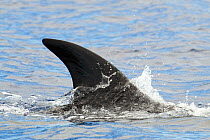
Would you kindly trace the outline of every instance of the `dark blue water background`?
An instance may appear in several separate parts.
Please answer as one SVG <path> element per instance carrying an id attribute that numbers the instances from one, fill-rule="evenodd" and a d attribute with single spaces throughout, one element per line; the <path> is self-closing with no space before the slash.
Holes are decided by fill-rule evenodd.
<path id="1" fill-rule="evenodd" d="M 209 104 L 210 100 L 210 11 L 210 2 L 207 0 L 179 0 L 173 1 L 165 0 L 147 1 L 141 0 L 137 1 L 121 0 L 100 1 L 92 0 L 87 1 L 73 0 L 63 1 L 65 0 L 0 0 L 0 76 L 1 82 L 0 87 L 0 91 L 17 95 L 26 100 L 33 95 L 43 99 L 49 99 L 53 97 L 58 97 L 69 91 L 72 87 L 72 83 L 68 72 L 64 65 L 51 53 L 42 45 L 41 40 L 44 38 L 53 38 L 70 41 L 81 45 L 95 52 L 110 61 L 122 71 L 125 75 L 131 79 L 139 76 L 144 69 L 145 65 L 149 65 L 153 75 L 152 84 L 154 88 L 159 90 L 160 95 L 166 100 L 174 103 L 185 102 L 203 106 Z M 198 117 L 160 118 L 153 118 L 142 120 L 130 121 L 126 120 L 119 122 L 90 122 L 79 124 L 72 123 L 64 120 L 54 119 L 40 114 L 28 116 L 5 112 L 1 110 L 0 121 L 0 139 L 187 139 L 210 139 L 210 121 L 209 117 L 197 116 Z"/>

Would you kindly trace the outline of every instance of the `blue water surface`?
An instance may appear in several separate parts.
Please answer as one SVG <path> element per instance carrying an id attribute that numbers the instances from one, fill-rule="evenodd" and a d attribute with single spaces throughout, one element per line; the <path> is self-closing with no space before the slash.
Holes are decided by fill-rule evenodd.
<path id="1" fill-rule="evenodd" d="M 95 52 L 110 61 L 124 73 L 129 79 L 137 77 L 141 74 L 144 69 L 145 65 L 149 65 L 153 75 L 152 84 L 154 88 L 158 89 L 161 96 L 166 100 L 174 103 L 183 102 L 199 104 L 203 106 L 210 103 L 210 10 L 209 11 L 210 3 L 208 0 L 188 0 L 184 1 L 180 0 L 172 1 L 167 0 L 147 1 L 141 0 L 137 1 L 121 0 L 100 1 L 92 0 L 88 1 L 72 0 L 0 0 L 0 77 L 1 81 L 0 88 L 0 92 L 6 92 L 18 95 L 25 100 L 32 95 L 38 96 L 43 100 L 61 96 L 72 88 L 72 82 L 69 73 L 63 64 L 48 50 L 42 45 L 41 40 L 44 38 L 52 38 L 64 40 L 79 44 Z M 209 117 L 200 116 L 194 117 L 162 118 L 152 118 L 141 120 L 123 120 L 119 122 L 96 122 L 74 123 L 65 120 L 52 118 L 46 115 L 36 114 L 27 116 L 10 113 L 6 113 L 0 107 L 0 139 L 93 139 L 182 139 L 186 140 L 195 139 L 210 139 L 210 121 Z"/>

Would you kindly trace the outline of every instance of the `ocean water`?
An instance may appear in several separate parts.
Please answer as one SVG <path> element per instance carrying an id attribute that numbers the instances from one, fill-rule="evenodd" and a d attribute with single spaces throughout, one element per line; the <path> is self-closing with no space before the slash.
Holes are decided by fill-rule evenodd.
<path id="1" fill-rule="evenodd" d="M 0 0 L 0 7 L 0 117 L 0 139 L 97 139 L 182 139 L 186 140 L 195 139 L 210 139 L 210 19 L 210 0 L 189 0 L 183 1 L 179 0 L 173 1 L 164 0 L 146 1 L 141 0 L 137 1 L 121 0 L 100 1 L 92 0 L 87 1 L 73 0 L 63 1 L 65 0 Z M 57 99 L 72 88 L 72 83 L 71 78 L 67 70 L 60 60 L 42 45 L 41 40 L 44 38 L 52 38 L 64 40 L 76 43 L 95 52 L 114 64 L 119 69 L 145 93 L 153 97 L 157 101 L 175 104 L 178 108 L 174 111 L 161 114 L 140 114 L 137 112 L 124 112 L 124 115 L 112 122 L 108 121 L 103 121 L 95 122 L 90 120 L 88 121 L 77 123 L 72 122 L 59 116 L 51 116 L 39 112 L 38 110 L 48 107 L 49 103 Z"/>

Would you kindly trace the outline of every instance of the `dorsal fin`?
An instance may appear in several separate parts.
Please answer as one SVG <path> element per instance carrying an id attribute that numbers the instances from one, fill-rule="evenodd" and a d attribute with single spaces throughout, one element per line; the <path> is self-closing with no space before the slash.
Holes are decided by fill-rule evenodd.
<path id="1" fill-rule="evenodd" d="M 90 87 L 96 86 L 97 85 L 101 82 L 102 82 L 103 75 L 108 76 L 110 76 L 116 72 L 119 73 L 115 76 L 112 76 L 111 81 L 113 87 L 114 85 L 118 83 L 119 79 L 127 82 L 127 78 L 114 66 L 109 62 L 104 59 L 98 55 L 94 53 L 89 50 L 82 47 L 73 43 L 68 42 L 60 40 L 52 39 L 43 39 L 42 41 L 45 46 L 51 51 L 65 64 L 69 71 L 72 77 L 73 83 L 73 87 L 75 88 L 79 86 Z"/>

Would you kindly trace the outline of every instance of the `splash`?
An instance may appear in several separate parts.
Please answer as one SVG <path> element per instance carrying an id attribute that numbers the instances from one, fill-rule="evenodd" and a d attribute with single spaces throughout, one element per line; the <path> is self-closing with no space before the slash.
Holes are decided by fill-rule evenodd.
<path id="1" fill-rule="evenodd" d="M 22 100 L 22 97 L 19 95 L 14 94 L 6 92 L 1 92 L 0 95 L 0 113 L 5 114 L 13 113 L 14 114 L 23 115 L 27 115 L 29 112 L 29 110 L 24 108 L 21 104 Z"/>
<path id="2" fill-rule="evenodd" d="M 175 104 L 171 102 L 167 102 L 162 98 L 157 90 L 153 88 L 151 82 L 152 82 L 152 78 L 151 71 L 149 68 L 149 66 L 145 66 L 145 68 L 141 76 L 131 79 L 131 81 L 134 85 L 138 87 L 140 91 L 147 95 L 152 99 L 157 102 L 162 103 L 166 105 L 170 105 L 174 106 L 174 110 L 167 112 L 161 113 L 155 116 L 160 117 L 188 117 L 192 116 L 197 117 L 210 117 L 210 105 L 206 105 L 202 107 L 197 106 L 193 103 L 195 102 L 189 103 L 188 96 L 188 94 L 186 94 L 186 98 L 187 102 L 185 103 L 180 102 L 177 104 Z"/>
<path id="3" fill-rule="evenodd" d="M 32 95 L 28 98 L 24 99 L 22 96 L 15 94 L 7 92 L 0 92 L 0 113 L 3 114 L 10 114 L 21 115 L 25 115 L 23 116 L 34 114 L 34 112 L 37 113 L 41 110 L 45 110 L 49 108 L 50 107 L 50 103 L 49 103 L 48 99 L 43 99 L 42 100 L 41 95 Z"/>
<path id="4" fill-rule="evenodd" d="M 152 78 L 151 71 L 149 68 L 149 66 L 145 66 L 145 68 L 141 76 L 137 77 L 138 78 L 131 79 L 131 81 L 135 86 L 139 88 L 140 91 L 147 95 L 153 100 L 160 103 L 167 105 L 174 106 L 173 110 L 166 112 L 157 114 L 155 113 L 149 113 L 145 111 L 130 111 L 118 112 L 117 114 L 109 111 L 102 108 L 98 110 L 93 110 L 93 108 L 90 112 L 88 107 L 84 108 L 83 109 L 84 114 L 78 114 L 66 117 L 65 119 L 72 121 L 106 121 L 127 120 L 135 120 L 153 118 L 166 118 L 187 117 L 209 117 L 210 115 L 210 108 L 208 107 L 198 107 L 193 103 L 187 104 L 189 103 L 181 103 L 181 102 L 177 104 L 170 102 L 166 102 L 160 95 L 158 91 L 152 87 Z"/>
<path id="5" fill-rule="evenodd" d="M 147 95 L 152 99 L 156 101 L 161 103 L 168 104 L 168 103 L 164 101 L 162 97 L 160 96 L 158 91 L 152 87 L 151 82 L 152 84 L 152 80 L 151 69 L 150 71 L 149 66 L 146 65 L 144 70 L 141 76 L 140 76 L 136 78 L 131 79 L 131 82 L 143 93 Z"/>
<path id="6" fill-rule="evenodd" d="M 86 121 L 103 121 L 128 120 L 132 120 L 145 119 L 157 117 L 163 118 L 186 117 L 210 117 L 210 104 L 202 106 L 197 106 L 192 102 L 191 104 L 188 98 L 186 93 L 186 98 L 187 102 L 175 104 L 171 102 L 166 102 L 160 95 L 158 91 L 152 87 L 152 78 L 151 71 L 147 65 L 145 68 L 141 76 L 130 80 L 137 87 L 138 87 L 141 92 L 149 96 L 153 100 L 162 104 L 174 106 L 173 110 L 167 112 L 156 114 L 143 111 L 128 111 L 122 112 L 117 114 L 109 111 L 102 108 L 98 110 L 91 109 L 91 112 L 88 112 L 88 107 L 83 109 L 84 114 L 76 114 L 71 116 L 67 115 L 67 116 L 67 120 Z M 35 112 L 35 113 L 39 114 L 39 110 L 45 109 L 49 106 L 51 107 L 56 106 L 60 106 L 73 103 L 74 95 L 74 91 L 77 89 L 74 89 L 57 99 L 51 100 L 40 100 L 38 96 L 32 95 L 29 99 L 23 100 L 21 96 L 6 92 L 0 92 L 0 113 L 7 114 L 9 113 L 23 115 L 28 115 Z M 97 88 L 103 88 L 109 85 L 109 77 L 104 77 L 104 79 Z M 66 116 L 62 116 L 61 118 L 65 118 Z"/>
<path id="7" fill-rule="evenodd" d="M 170 115 L 170 113 L 172 113 L 174 115 L 187 116 L 202 117 L 210 117 L 210 108 L 209 106 L 203 107 L 201 108 L 195 105 L 194 102 L 190 103 L 191 104 L 185 103 L 180 102 L 180 103 L 177 104 L 174 112 L 170 112 L 168 112 L 168 115 Z"/>

